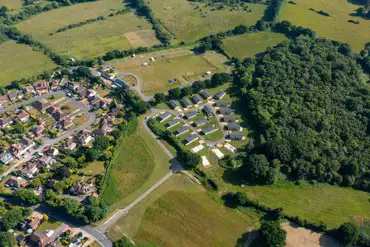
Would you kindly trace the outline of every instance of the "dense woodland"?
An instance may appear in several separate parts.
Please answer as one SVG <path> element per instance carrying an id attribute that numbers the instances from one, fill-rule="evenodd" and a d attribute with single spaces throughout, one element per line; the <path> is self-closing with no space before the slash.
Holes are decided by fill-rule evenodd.
<path id="1" fill-rule="evenodd" d="M 279 170 L 293 179 L 304 179 L 360 188 L 365 190 L 369 190 L 370 173 L 369 169 L 370 161 L 370 106 L 369 87 L 365 83 L 363 78 L 364 74 L 357 62 L 360 56 L 352 52 L 348 45 L 324 39 L 317 39 L 301 36 L 294 40 L 284 42 L 273 48 L 268 50 L 254 62 L 245 62 L 244 66 L 253 66 L 255 69 L 252 80 L 241 80 L 247 88 L 246 93 L 242 96 L 248 106 L 248 111 L 256 125 L 256 140 L 249 148 L 250 154 L 245 161 L 242 171 L 246 178 L 255 183 L 273 183 Z M 245 67 L 241 65 L 242 69 L 238 69 L 241 74 L 245 73 Z M 235 76 L 235 81 L 240 80 L 239 76 Z"/>

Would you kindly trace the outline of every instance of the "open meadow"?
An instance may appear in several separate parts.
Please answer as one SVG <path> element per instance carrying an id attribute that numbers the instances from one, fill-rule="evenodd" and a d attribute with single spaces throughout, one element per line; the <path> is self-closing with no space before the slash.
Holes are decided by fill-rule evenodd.
<path id="1" fill-rule="evenodd" d="M 331 1 L 321 0 L 308 1 L 304 0 L 294 0 L 295 4 L 286 3 L 282 8 L 279 19 L 282 20 L 287 20 L 298 26 L 302 26 L 314 30 L 319 36 L 348 43 L 352 46 L 354 50 L 358 52 L 364 48 L 364 44 L 370 41 L 370 21 L 356 16 L 351 16 L 360 6 L 352 4 L 346 0 L 335 0 Z M 310 10 L 311 8 L 317 11 L 323 10 L 331 16 L 324 16 Z M 359 21 L 359 24 L 354 24 L 347 21 L 350 20 Z"/>
<path id="2" fill-rule="evenodd" d="M 267 47 L 271 47 L 287 39 L 283 34 L 276 33 L 264 31 L 264 32 L 253 33 L 229 37 L 223 40 L 224 49 L 231 57 L 235 57 L 241 59 L 248 57 L 253 58 L 257 54 L 265 51 Z"/>
<path id="3" fill-rule="evenodd" d="M 198 3 L 185 0 L 149 0 L 149 5 L 152 9 L 155 15 L 169 30 L 175 37 L 178 44 L 181 41 L 194 41 L 202 37 L 231 29 L 240 24 L 251 25 L 255 24 L 262 16 L 264 12 L 265 6 L 258 4 L 246 4 L 252 12 L 248 12 L 243 10 L 231 10 L 227 8 L 220 10 L 210 10 L 214 7 L 207 7 L 205 3 Z"/>
<path id="4" fill-rule="evenodd" d="M 7 6 L 10 10 L 14 10 L 18 9 L 22 7 L 22 0 L 0 0 L 0 6 Z"/>
<path id="5" fill-rule="evenodd" d="M 65 7 L 43 13 L 32 18 L 17 25 L 19 29 L 26 33 L 31 34 L 34 38 L 61 55 L 66 55 L 80 59 L 85 59 L 103 55 L 108 51 L 115 49 L 124 50 L 144 46 L 152 46 L 159 43 L 149 22 L 142 17 L 139 17 L 132 12 L 107 18 L 109 14 L 125 8 L 121 1 L 111 0 L 100 0 L 100 1 L 78 4 L 69 7 Z M 56 33 L 57 29 L 89 19 L 98 17 L 99 16 L 106 16 L 106 20 L 99 21 L 65 31 Z"/>
<path id="6" fill-rule="evenodd" d="M 35 51 L 30 47 L 22 44 L 18 44 L 14 41 L 10 40 L 0 44 L 0 85 L 5 86 L 11 83 L 11 81 L 29 77 L 36 76 L 42 73 L 43 71 L 52 69 L 57 66 L 46 56 L 41 52 Z"/>

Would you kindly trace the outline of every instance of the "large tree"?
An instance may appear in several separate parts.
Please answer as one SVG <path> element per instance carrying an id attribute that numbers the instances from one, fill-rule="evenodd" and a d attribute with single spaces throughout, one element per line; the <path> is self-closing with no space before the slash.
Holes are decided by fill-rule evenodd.
<path id="1" fill-rule="evenodd" d="M 284 247 L 286 243 L 286 232 L 281 228 L 280 223 L 279 221 L 267 221 L 262 223 L 260 230 L 262 237 L 262 242 L 264 246 L 269 247 Z"/>
<path id="2" fill-rule="evenodd" d="M 351 222 L 345 222 L 347 223 L 343 223 L 336 231 L 335 234 L 336 238 L 346 246 L 353 246 L 357 243 L 360 233 L 358 226 Z"/>
<path id="3" fill-rule="evenodd" d="M 0 246 L 5 247 L 12 247 L 16 246 L 16 239 L 11 233 L 7 232 L 0 232 Z"/>

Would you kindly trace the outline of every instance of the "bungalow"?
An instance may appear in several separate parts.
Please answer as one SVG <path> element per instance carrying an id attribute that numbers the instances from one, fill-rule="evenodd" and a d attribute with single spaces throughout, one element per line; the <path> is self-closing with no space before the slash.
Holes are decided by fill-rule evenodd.
<path id="1" fill-rule="evenodd" d="M 28 223 L 28 227 L 32 229 L 32 230 L 36 230 L 39 225 L 40 225 L 42 218 L 43 217 L 39 217 L 35 216 L 37 217 L 32 217 L 31 221 Z"/>
<path id="2" fill-rule="evenodd" d="M 201 100 L 197 95 L 193 95 L 191 98 L 191 100 L 194 104 L 198 104 L 202 101 Z"/>
<path id="3" fill-rule="evenodd" d="M 106 99 L 103 98 L 100 102 L 100 107 L 103 109 L 107 109 L 109 107 L 110 103 L 110 101 Z"/>
<path id="4" fill-rule="evenodd" d="M 51 165 L 57 161 L 55 160 L 50 156 L 46 155 L 44 156 L 42 156 L 39 160 L 40 165 L 41 165 L 47 168 L 50 168 L 50 164 Z"/>
<path id="5" fill-rule="evenodd" d="M 205 136 L 206 135 L 210 134 L 216 131 L 218 131 L 216 130 L 218 129 L 213 126 L 208 126 L 204 128 L 203 127 L 202 132 Z"/>
<path id="6" fill-rule="evenodd" d="M 73 195 L 79 196 L 82 195 L 90 194 L 95 192 L 95 188 L 92 184 L 88 184 L 84 182 L 79 182 L 74 184 L 73 184 L 70 189 L 70 194 Z"/>
<path id="7" fill-rule="evenodd" d="M 49 90 L 49 83 L 45 81 L 46 82 L 42 82 L 34 84 L 35 91 L 39 94 L 44 94 L 48 92 Z"/>
<path id="8" fill-rule="evenodd" d="M 229 107 L 230 105 L 230 103 L 224 101 L 220 101 L 220 100 L 216 102 L 215 106 L 218 107 Z"/>
<path id="9" fill-rule="evenodd" d="M 184 98 L 180 100 L 180 104 L 185 108 L 192 106 L 191 105 L 188 100 L 187 100 Z"/>
<path id="10" fill-rule="evenodd" d="M 7 96 L 5 95 L 0 95 L 0 107 L 4 107 L 8 102 L 9 104 L 9 100 Z"/>
<path id="11" fill-rule="evenodd" d="M 228 124 L 226 127 L 227 130 L 236 131 L 241 131 L 242 129 L 240 125 L 238 124 L 230 123 L 232 124 Z"/>
<path id="12" fill-rule="evenodd" d="M 22 234 L 17 235 L 16 239 L 19 246 L 23 246 L 24 243 L 26 239 L 26 236 L 21 233 Z M 26 227 L 25 225 L 25 227 L 24 230 Z"/>
<path id="13" fill-rule="evenodd" d="M 47 107 L 49 104 L 49 103 L 46 99 L 43 99 L 39 100 L 33 103 L 34 108 L 35 108 L 40 111 L 42 111 L 47 108 Z"/>
<path id="14" fill-rule="evenodd" d="M 56 80 L 52 80 L 50 84 L 50 86 L 51 90 L 55 90 L 58 89 L 58 81 Z"/>
<path id="15" fill-rule="evenodd" d="M 57 107 L 52 105 L 46 109 L 46 111 L 48 114 L 52 114 L 58 111 L 60 109 Z"/>
<path id="16" fill-rule="evenodd" d="M 60 121 L 66 116 L 64 112 L 62 110 L 58 110 L 52 114 L 52 116 L 56 121 Z"/>
<path id="17" fill-rule="evenodd" d="M 45 153 L 48 155 L 53 156 L 51 157 L 55 157 L 59 154 L 59 150 L 58 149 L 54 147 L 50 147 Z"/>
<path id="18" fill-rule="evenodd" d="M 9 176 L 8 180 L 4 183 L 10 187 L 21 188 L 25 188 L 28 183 L 27 180 L 21 177 Z"/>
<path id="19" fill-rule="evenodd" d="M 184 117 L 187 119 L 191 119 L 197 116 L 198 114 L 198 112 L 194 111 L 189 111 L 191 112 L 187 112 Z"/>
<path id="20" fill-rule="evenodd" d="M 223 122 L 229 123 L 230 122 L 237 122 L 238 121 L 237 117 L 229 116 L 225 116 L 220 120 Z"/>
<path id="21" fill-rule="evenodd" d="M 81 98 L 85 98 L 88 97 L 88 90 L 87 88 L 82 86 L 82 87 L 79 88 L 77 92 L 78 94 Z"/>
<path id="22" fill-rule="evenodd" d="M 176 110 L 180 108 L 179 104 L 175 101 L 174 100 L 170 100 L 168 103 L 168 104 L 172 109 Z"/>
<path id="23" fill-rule="evenodd" d="M 95 135 L 102 136 L 106 136 L 107 134 L 108 133 L 112 131 L 112 127 L 108 125 L 108 120 L 104 119 L 104 121 L 102 125 L 98 128 L 94 130 L 93 134 Z"/>
<path id="24" fill-rule="evenodd" d="M 8 117 L 3 117 L 5 118 L 0 118 L 0 127 L 3 128 L 8 126 L 12 124 L 13 122 L 13 120 L 12 119 Z"/>
<path id="25" fill-rule="evenodd" d="M 158 120 L 160 123 L 164 122 L 166 120 L 170 117 L 171 117 L 171 113 L 170 112 L 166 112 L 164 113 L 160 115 L 159 114 Z"/>
<path id="26" fill-rule="evenodd" d="M 37 136 L 43 135 L 42 134 L 44 131 L 45 130 L 43 126 L 42 125 L 38 125 L 36 126 L 32 129 L 32 133 Z"/>
<path id="27" fill-rule="evenodd" d="M 23 177 L 30 178 L 36 177 L 39 172 L 38 167 L 37 169 L 37 164 L 33 162 L 30 162 L 22 166 L 21 170 L 20 168 L 20 173 L 21 173 Z"/>
<path id="28" fill-rule="evenodd" d="M 75 149 L 76 145 L 76 143 L 72 141 L 73 140 L 69 138 L 63 143 L 62 148 L 64 149 L 71 150 L 71 151 Z"/>
<path id="29" fill-rule="evenodd" d="M 180 120 L 179 119 L 175 119 L 165 124 L 165 127 L 168 129 L 173 127 L 179 124 L 180 122 Z"/>
<path id="30" fill-rule="evenodd" d="M 211 117 L 213 115 L 213 111 L 211 107 L 210 106 L 206 106 L 203 108 L 203 112 L 209 117 Z"/>
<path id="31" fill-rule="evenodd" d="M 208 119 L 206 118 L 201 118 L 201 119 L 195 122 L 194 121 L 194 126 L 197 127 L 199 127 L 203 125 L 208 122 Z"/>
<path id="32" fill-rule="evenodd" d="M 26 87 L 22 89 L 23 94 L 26 95 L 31 95 L 35 93 L 33 86 L 29 85 L 30 86 L 26 86 Z"/>
<path id="33" fill-rule="evenodd" d="M 8 93 L 8 97 L 10 101 L 14 101 L 18 99 L 17 95 L 18 97 L 18 95 L 16 91 L 15 91 Z"/>
<path id="34" fill-rule="evenodd" d="M 30 117 L 30 116 L 27 112 L 22 110 L 23 111 L 21 111 L 17 114 L 17 118 L 18 118 L 20 122 L 24 123 L 28 121 Z"/>
<path id="35" fill-rule="evenodd" d="M 48 246 L 52 240 L 52 239 L 47 236 L 46 233 L 36 230 L 31 234 L 29 238 L 29 243 L 30 241 L 31 246 L 44 247 Z"/>
<path id="36" fill-rule="evenodd" d="M 11 150 L 12 150 L 14 156 L 19 157 L 22 155 L 35 145 L 35 143 L 31 140 L 27 138 L 23 137 L 20 143 L 16 144 L 14 144 L 11 146 Z"/>
<path id="37" fill-rule="evenodd" d="M 205 90 L 204 89 L 201 93 L 200 91 L 200 95 L 206 100 L 213 98 L 212 97 L 210 93 Z"/>
<path id="38" fill-rule="evenodd" d="M 243 135 L 240 133 L 231 133 L 225 137 L 228 139 L 233 140 L 243 140 Z"/>
<path id="39" fill-rule="evenodd" d="M 61 122 L 61 125 L 63 129 L 67 129 L 73 125 L 73 124 L 72 120 L 68 117 L 64 117 Z"/>
<path id="40" fill-rule="evenodd" d="M 13 160 L 14 158 L 10 153 L 4 152 L 0 154 L 0 162 L 4 164 L 7 164 Z"/>
<path id="41" fill-rule="evenodd" d="M 195 134 L 193 134 L 189 136 L 184 139 L 183 142 L 186 146 L 190 144 L 199 139 L 199 137 Z"/>
<path id="42" fill-rule="evenodd" d="M 78 141 L 79 141 L 82 146 L 87 146 L 89 142 L 90 143 L 94 138 L 89 134 L 89 132 L 83 130 L 79 132 L 77 136 Z"/>
<path id="43" fill-rule="evenodd" d="M 220 114 L 225 115 L 229 115 L 235 112 L 233 111 L 235 110 L 228 108 L 221 108 L 219 111 Z"/>
<path id="44" fill-rule="evenodd" d="M 214 99 L 219 100 L 223 98 L 226 94 L 226 92 L 222 91 L 218 92 L 214 97 Z"/>
<path id="45" fill-rule="evenodd" d="M 182 127 L 178 129 L 174 132 L 175 136 L 177 136 L 182 135 L 182 134 L 187 132 L 188 130 L 189 132 L 189 127 L 187 126 L 182 126 Z"/>

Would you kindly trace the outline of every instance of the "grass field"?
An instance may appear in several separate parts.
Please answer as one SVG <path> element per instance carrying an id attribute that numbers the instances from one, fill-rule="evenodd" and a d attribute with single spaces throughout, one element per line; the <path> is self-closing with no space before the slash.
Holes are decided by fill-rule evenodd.
<path id="1" fill-rule="evenodd" d="M 62 223 L 62 222 L 57 220 L 53 218 L 49 218 L 49 220 L 47 221 L 42 223 L 42 224 L 36 229 L 40 231 L 51 230 L 58 228 Z"/>
<path id="2" fill-rule="evenodd" d="M 232 57 L 236 57 L 242 59 L 248 57 L 255 57 L 255 55 L 262 52 L 266 50 L 267 47 L 271 47 L 287 39 L 283 34 L 276 33 L 270 32 L 257 32 L 259 33 L 254 33 L 241 35 L 237 36 L 229 37 L 223 40 L 224 48 L 227 53 Z"/>
<path id="3" fill-rule="evenodd" d="M 121 71 L 134 73 L 142 79 L 144 91 L 148 95 L 152 95 L 158 92 L 164 92 L 171 88 L 177 87 L 182 84 L 195 80 L 204 79 L 203 75 L 207 71 L 212 71 L 212 73 L 225 71 L 225 67 L 222 62 L 224 58 L 218 55 L 207 54 L 203 55 L 194 55 L 187 51 L 156 57 L 156 61 L 152 63 L 149 63 L 149 59 L 152 55 L 150 53 L 138 58 L 127 60 L 121 63 L 115 64 L 115 67 Z M 145 62 L 150 64 L 147 66 L 141 66 Z M 177 81 L 174 83 L 168 83 L 172 79 Z"/>
<path id="4" fill-rule="evenodd" d="M 370 21 L 357 16 L 350 16 L 359 6 L 352 4 L 346 0 L 335 0 L 331 1 L 321 0 L 308 1 L 304 0 L 295 0 L 296 5 L 287 3 L 283 7 L 280 16 L 280 20 L 288 20 L 294 24 L 303 26 L 311 29 L 317 32 L 318 36 L 322 36 L 331 39 L 345 42 L 351 45 L 355 51 L 359 51 L 364 48 L 364 44 L 370 40 Z M 321 15 L 313 11 L 309 10 L 311 7 L 317 11 L 322 10 L 330 14 L 329 17 Z M 348 19 L 361 22 L 358 24 L 349 23 Z"/>
<path id="5" fill-rule="evenodd" d="M 204 3 L 197 3 L 184 0 L 149 0 L 149 5 L 152 9 L 156 17 L 160 19 L 165 26 L 174 34 L 178 42 L 185 40 L 188 41 L 192 41 L 208 35 L 231 29 L 239 24 L 252 25 L 256 23 L 262 16 L 265 8 L 265 6 L 257 4 L 247 4 L 252 11 L 253 12 L 239 11 L 231 11 L 228 9 L 211 11 L 211 7 L 206 7 Z"/>
<path id="6" fill-rule="evenodd" d="M 113 0 L 98 0 L 100 1 L 79 4 L 50 11 L 43 13 L 17 25 L 18 28 L 24 32 L 32 35 L 35 39 L 40 41 L 59 54 L 72 56 L 81 59 L 90 58 L 103 55 L 105 53 L 114 49 L 124 50 L 142 46 L 152 46 L 159 43 L 149 22 L 142 17 L 139 17 L 133 13 L 128 13 L 107 18 L 106 20 L 100 21 L 62 32 L 56 33 L 56 29 L 72 24 L 87 20 L 101 15 L 106 16 L 111 13 L 123 8 L 124 6 L 121 1 Z"/>
<path id="7" fill-rule="evenodd" d="M 57 66 L 47 57 L 40 52 L 33 51 L 31 47 L 22 44 L 18 44 L 14 41 L 6 41 L 0 45 L 0 85 L 5 86 L 11 83 L 11 81 L 38 75 L 42 73 L 43 71 L 52 69 Z"/>
<path id="8" fill-rule="evenodd" d="M 14 9 L 18 9 L 22 7 L 22 0 L 0 0 L 0 6 L 6 6 L 10 9 L 12 10 Z"/>

